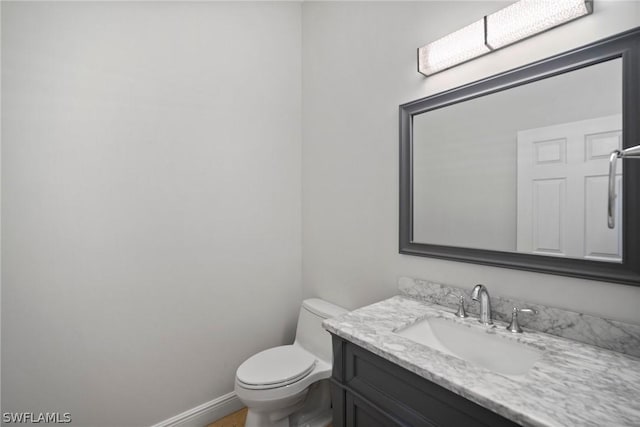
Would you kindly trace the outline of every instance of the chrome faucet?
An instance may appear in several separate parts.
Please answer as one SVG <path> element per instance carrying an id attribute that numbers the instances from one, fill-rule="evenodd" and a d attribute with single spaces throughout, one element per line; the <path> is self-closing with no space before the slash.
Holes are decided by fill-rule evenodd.
<path id="1" fill-rule="evenodd" d="M 471 295 L 472 300 L 480 302 L 480 317 L 479 321 L 485 325 L 493 325 L 492 318 L 491 310 L 490 297 L 488 291 L 485 285 L 477 284 L 473 289 Z"/>

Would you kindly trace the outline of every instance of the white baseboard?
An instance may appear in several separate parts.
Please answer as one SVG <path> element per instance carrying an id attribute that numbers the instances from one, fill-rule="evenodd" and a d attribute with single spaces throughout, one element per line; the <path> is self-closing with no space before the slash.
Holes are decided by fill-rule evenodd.
<path id="1" fill-rule="evenodd" d="M 182 413 L 156 424 L 150 427 L 205 427 L 209 424 L 234 412 L 239 410 L 244 406 L 233 391 L 213 400 L 188 410 Z"/>

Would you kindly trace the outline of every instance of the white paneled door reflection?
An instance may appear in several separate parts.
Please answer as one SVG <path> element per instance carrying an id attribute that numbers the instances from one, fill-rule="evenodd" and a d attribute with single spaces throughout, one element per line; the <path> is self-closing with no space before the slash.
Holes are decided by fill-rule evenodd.
<path id="1" fill-rule="evenodd" d="M 527 130 L 518 132 L 517 154 L 517 251 L 538 254 L 614 262 L 621 262 L 622 254 L 621 226 L 611 231 L 606 225 L 608 160 L 610 152 L 621 147 L 622 120 L 620 115 L 615 115 Z M 617 224 L 621 224 L 621 196 L 616 199 Z M 617 176 L 617 194 L 621 195 L 621 167 Z"/>

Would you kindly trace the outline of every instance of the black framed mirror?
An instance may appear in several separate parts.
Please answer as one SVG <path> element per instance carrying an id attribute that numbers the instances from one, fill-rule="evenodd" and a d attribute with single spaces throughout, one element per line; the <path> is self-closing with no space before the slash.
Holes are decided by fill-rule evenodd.
<path id="1" fill-rule="evenodd" d="M 630 31 L 494 76 L 400 106 L 400 222 L 399 251 L 403 254 L 431 257 L 635 285 L 640 284 L 640 161 L 622 160 L 613 181 L 617 194 L 615 228 L 609 229 L 607 222 L 609 159 L 611 152 L 640 144 L 640 27 Z"/>

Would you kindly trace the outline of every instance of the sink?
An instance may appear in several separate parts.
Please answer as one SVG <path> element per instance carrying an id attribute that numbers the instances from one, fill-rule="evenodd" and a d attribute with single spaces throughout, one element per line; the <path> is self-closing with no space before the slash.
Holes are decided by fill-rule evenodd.
<path id="1" fill-rule="evenodd" d="M 534 347 L 511 340 L 492 333 L 481 327 L 473 327 L 440 317 L 429 317 L 414 324 L 396 331 L 395 334 L 402 336 L 420 344 L 428 346 L 442 352 L 459 358 L 484 368 L 501 374 L 513 376 L 525 375 L 542 356 L 543 352 Z"/>

